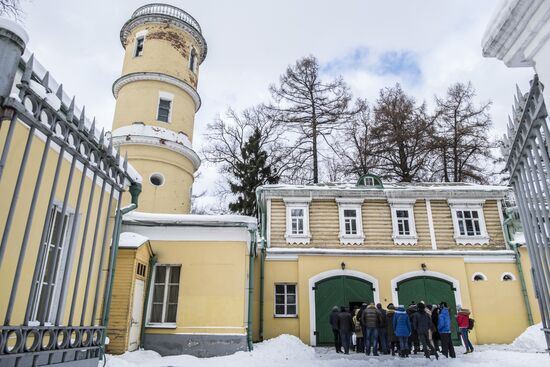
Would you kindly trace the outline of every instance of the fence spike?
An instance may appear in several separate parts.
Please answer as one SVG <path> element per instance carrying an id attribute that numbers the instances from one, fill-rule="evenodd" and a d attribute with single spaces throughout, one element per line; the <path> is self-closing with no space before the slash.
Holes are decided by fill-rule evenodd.
<path id="1" fill-rule="evenodd" d="M 91 137 L 93 139 L 91 140 L 95 140 L 95 130 L 96 118 L 94 117 L 92 121 L 91 128 L 90 126 L 89 133 Z"/>
<path id="2" fill-rule="evenodd" d="M 45 88 L 47 92 L 47 93 L 51 93 L 51 90 L 49 86 L 50 80 L 49 81 L 50 77 L 49 71 L 47 71 L 44 76 L 42 80 L 42 84 Z"/>
<path id="3" fill-rule="evenodd" d="M 30 82 L 32 75 L 34 60 L 34 54 L 31 54 L 30 58 L 29 59 L 26 64 L 25 69 L 22 76 L 21 81 L 23 84 L 27 84 Z"/>
<path id="4" fill-rule="evenodd" d="M 99 142 L 98 142 L 101 148 L 102 145 L 103 147 L 104 138 L 105 134 L 104 129 L 103 127 L 99 137 Z"/>
<path id="5" fill-rule="evenodd" d="M 80 116 L 79 120 L 79 124 L 78 126 L 80 130 L 84 130 L 85 126 L 85 118 L 86 120 L 85 113 L 85 106 L 83 106 Z"/>

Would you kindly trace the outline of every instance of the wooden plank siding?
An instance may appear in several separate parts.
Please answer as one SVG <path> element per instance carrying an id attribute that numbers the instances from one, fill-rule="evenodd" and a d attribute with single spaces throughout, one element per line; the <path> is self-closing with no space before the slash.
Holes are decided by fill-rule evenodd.
<path id="1" fill-rule="evenodd" d="M 271 199 L 270 226 L 270 246 L 275 247 L 353 248 L 362 248 L 428 250 L 432 248 L 429 226 L 426 200 L 422 199 L 417 200 L 414 206 L 415 225 L 418 238 L 417 245 L 411 246 L 394 244 L 390 204 L 385 200 L 365 200 L 362 206 L 363 229 L 365 237 L 364 245 L 341 245 L 339 238 L 339 226 L 338 205 L 334 199 L 315 199 L 311 201 L 309 208 L 309 219 L 311 239 L 309 245 L 302 245 L 288 244 L 285 239 L 286 225 L 286 208 L 282 199 Z M 467 246 L 457 245 L 454 239 L 454 231 L 450 207 L 446 200 L 431 200 L 432 216 L 438 249 L 462 249 Z M 490 237 L 490 244 L 482 247 L 505 248 L 503 234 L 496 200 L 487 200 L 484 205 L 484 213 L 487 230 Z"/>

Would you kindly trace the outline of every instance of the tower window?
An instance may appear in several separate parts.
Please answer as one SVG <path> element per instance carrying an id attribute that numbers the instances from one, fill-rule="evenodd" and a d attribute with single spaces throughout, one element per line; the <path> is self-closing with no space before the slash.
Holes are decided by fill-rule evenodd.
<path id="1" fill-rule="evenodd" d="M 194 48 L 192 48 L 190 54 L 189 69 L 194 72 L 195 72 L 196 56 L 196 52 Z"/>
<path id="2" fill-rule="evenodd" d="M 143 55 L 144 40 L 144 36 L 141 36 L 136 39 L 136 45 L 134 55 L 134 57 L 138 57 Z"/>
<path id="3" fill-rule="evenodd" d="M 164 176 L 161 174 L 159 173 L 155 173 L 150 176 L 150 181 L 152 185 L 157 186 L 162 186 L 164 183 Z"/>
<path id="4" fill-rule="evenodd" d="M 160 121 L 166 122 L 170 122 L 170 118 L 171 106 L 172 101 L 168 99 L 160 98 L 159 101 L 157 120 Z"/>

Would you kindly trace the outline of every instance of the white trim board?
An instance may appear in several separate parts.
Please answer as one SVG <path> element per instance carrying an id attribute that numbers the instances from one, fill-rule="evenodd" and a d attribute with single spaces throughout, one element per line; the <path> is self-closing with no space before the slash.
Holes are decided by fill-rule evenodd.
<path id="1" fill-rule="evenodd" d="M 514 258 L 514 252 L 510 250 L 387 250 L 365 249 L 353 249 L 311 248 L 294 248 L 272 247 L 266 250 L 268 255 L 293 255 L 316 256 L 383 256 L 416 257 L 461 257 L 504 259 L 508 260 Z"/>
<path id="2" fill-rule="evenodd" d="M 380 303 L 379 285 L 378 280 L 372 276 L 368 274 L 353 270 L 348 270 L 334 269 L 336 270 L 331 270 L 320 273 L 311 277 L 308 282 L 309 296 L 310 331 L 310 346 L 316 346 L 316 339 L 314 334 L 315 328 L 316 313 L 315 312 L 315 292 L 313 289 L 314 285 L 321 280 L 337 276 L 349 276 L 365 280 L 373 284 L 374 290 L 374 303 Z"/>
<path id="3" fill-rule="evenodd" d="M 184 241 L 213 241 L 221 243 L 231 241 L 250 242 L 250 236 L 247 228 L 243 227 L 216 227 L 212 226 L 207 227 L 191 226 L 144 226 L 128 224 L 123 224 L 123 232 L 133 232 L 144 236 L 148 238 L 152 241 L 156 240 L 181 242 Z"/>
<path id="4" fill-rule="evenodd" d="M 415 271 L 402 274 L 396 277 L 391 280 L 392 301 L 395 305 L 399 305 L 399 300 L 397 288 L 397 284 L 401 281 L 411 278 L 421 276 L 425 276 L 437 278 L 451 282 L 456 290 L 455 292 L 455 302 L 457 306 L 462 305 L 461 291 L 460 286 L 460 282 L 456 279 L 446 274 L 428 270 L 425 271 L 421 270 L 419 271 Z"/>

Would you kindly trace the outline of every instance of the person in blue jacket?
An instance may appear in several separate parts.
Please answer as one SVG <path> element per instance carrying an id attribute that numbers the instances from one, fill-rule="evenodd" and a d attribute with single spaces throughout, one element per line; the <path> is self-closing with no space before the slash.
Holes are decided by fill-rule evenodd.
<path id="1" fill-rule="evenodd" d="M 442 301 L 440 304 L 440 312 L 438 322 L 438 331 L 440 336 L 442 349 L 442 354 L 446 357 L 456 358 L 454 347 L 451 338 L 451 320 L 447 303 Z"/>
<path id="2" fill-rule="evenodd" d="M 411 323 L 408 315 L 405 310 L 404 306 L 399 305 L 393 317 L 393 325 L 396 337 L 398 338 L 400 347 L 399 352 L 399 357 L 408 357 L 410 353 L 408 345 L 408 339 L 411 334 Z"/>

